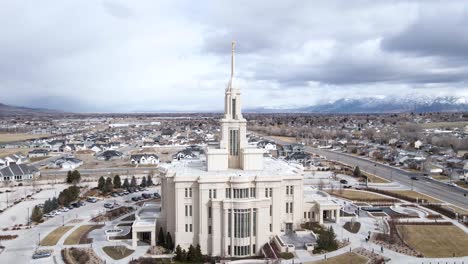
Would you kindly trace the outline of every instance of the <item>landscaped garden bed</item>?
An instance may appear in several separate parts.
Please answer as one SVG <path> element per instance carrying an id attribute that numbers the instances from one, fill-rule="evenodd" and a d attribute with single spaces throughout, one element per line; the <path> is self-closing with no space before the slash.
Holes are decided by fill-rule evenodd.
<path id="1" fill-rule="evenodd" d="M 68 248 L 62 249 L 61 253 L 63 261 L 67 264 L 104 264 L 105 262 L 97 256 L 95 252 L 92 249 L 88 248 L 78 248 L 70 247 L 72 248 Z"/>
<path id="2" fill-rule="evenodd" d="M 344 229 L 352 233 L 358 233 L 362 224 L 359 222 L 348 221 L 350 222 L 346 222 L 343 227 Z"/>
<path id="3" fill-rule="evenodd" d="M 100 222 L 111 221 L 122 216 L 131 212 L 134 211 L 133 207 L 127 207 L 123 206 L 123 207 L 116 208 L 108 211 L 103 214 L 97 216 L 90 220 L 93 222 Z"/>
<path id="4" fill-rule="evenodd" d="M 122 246 L 107 246 L 102 248 L 105 253 L 113 259 L 116 260 L 122 259 L 130 255 L 135 251 L 127 248 L 128 247 Z"/>

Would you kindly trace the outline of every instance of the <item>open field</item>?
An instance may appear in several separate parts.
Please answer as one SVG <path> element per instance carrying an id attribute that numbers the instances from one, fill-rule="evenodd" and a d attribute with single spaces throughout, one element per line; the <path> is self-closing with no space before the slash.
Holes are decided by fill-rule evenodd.
<path id="1" fill-rule="evenodd" d="M 364 173 L 367 177 L 370 182 L 375 183 L 389 183 L 390 181 L 386 179 L 382 178 L 372 174 L 366 173 Z"/>
<path id="2" fill-rule="evenodd" d="M 459 228 L 455 226 L 435 225 L 397 225 L 398 232 L 403 235 L 403 239 L 408 245 L 422 254 L 426 257 L 452 257 L 454 253 L 456 256 L 468 256 L 468 234 L 467 234 Z"/>
<path id="3" fill-rule="evenodd" d="M 36 162 L 50 158 L 50 156 L 46 156 L 42 157 L 34 157 L 28 159 L 32 162 Z"/>
<path id="4" fill-rule="evenodd" d="M 83 165 L 79 167 L 81 168 L 79 169 L 96 169 L 100 168 L 121 167 L 135 167 L 135 165 L 130 164 L 128 157 L 125 157 L 121 159 L 111 160 L 107 161 L 101 160 L 96 159 L 96 156 L 88 154 L 76 154 L 75 157 L 83 161 Z"/>
<path id="5" fill-rule="evenodd" d="M 57 243 L 64 234 L 72 228 L 72 226 L 61 226 L 63 227 L 59 227 L 50 233 L 43 239 L 41 240 L 40 245 L 43 246 L 53 246 L 57 244 Z"/>
<path id="6" fill-rule="evenodd" d="M 88 231 L 96 227 L 96 225 L 82 225 L 75 230 L 65 239 L 64 244 L 67 245 L 75 245 L 80 244 L 80 241 L 83 235 L 87 234 Z"/>
<path id="7" fill-rule="evenodd" d="M 458 122 L 436 122 L 423 124 L 419 125 L 423 128 L 462 128 L 466 126 L 468 126 L 468 122 L 466 121 L 462 121 Z"/>
<path id="8" fill-rule="evenodd" d="M 0 143 L 6 143 L 11 142 L 22 141 L 30 139 L 34 139 L 43 137 L 47 137 L 51 135 L 45 134 L 31 134 L 19 133 L 17 134 L 0 134 Z"/>
<path id="9" fill-rule="evenodd" d="M 117 260 L 124 258 L 130 255 L 135 251 L 122 246 L 107 246 L 102 248 L 104 252 L 112 258 L 112 259 Z"/>
<path id="10" fill-rule="evenodd" d="M 385 196 L 378 194 L 370 192 L 365 191 L 349 190 L 342 190 L 341 192 L 337 190 L 335 190 L 332 194 L 330 191 L 326 191 L 332 195 L 336 195 L 351 200 L 358 200 L 387 199 L 392 199 Z"/>
<path id="11" fill-rule="evenodd" d="M 31 149 L 27 148 L 0 148 L 0 158 L 8 156 L 13 154 L 20 153 L 26 156 Z"/>
<path id="12" fill-rule="evenodd" d="M 305 264 L 339 264 L 346 263 L 361 264 L 365 264 L 368 262 L 368 258 L 362 256 L 355 253 L 349 253 L 349 252 L 344 254 L 336 256 L 337 257 L 328 258 L 327 260 L 323 260 L 311 262 L 305 262 Z"/>
<path id="13" fill-rule="evenodd" d="M 274 139 L 287 142 L 292 143 L 297 143 L 297 141 L 295 137 L 278 136 L 277 136 L 268 136 Z"/>
<path id="14" fill-rule="evenodd" d="M 459 181 L 455 183 L 457 184 L 457 185 L 462 188 L 468 189 L 468 182 L 464 181 Z"/>
<path id="15" fill-rule="evenodd" d="M 397 190 L 393 191 L 389 191 L 389 192 L 404 195 L 412 198 L 425 199 L 429 202 L 434 203 L 441 203 L 441 201 L 433 198 L 424 194 L 415 191 L 407 190 Z"/>

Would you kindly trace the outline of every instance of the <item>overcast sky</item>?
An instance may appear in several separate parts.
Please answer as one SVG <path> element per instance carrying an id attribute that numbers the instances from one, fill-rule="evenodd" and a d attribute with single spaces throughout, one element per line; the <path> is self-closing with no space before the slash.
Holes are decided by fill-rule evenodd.
<path id="1" fill-rule="evenodd" d="M 149 1 L 95 0 L 83 1 L 69 0 L 42 1 L 2 0 L 0 4 L 0 103 L 51 108 L 72 111 L 93 111 L 116 112 L 162 110 L 218 110 L 223 108 L 223 93 L 230 74 L 230 41 L 237 40 L 236 74 L 242 89 L 244 107 L 282 107 L 311 105 L 346 98 L 417 95 L 444 96 L 468 96 L 468 1 L 462 1 L 205 1 Z"/>

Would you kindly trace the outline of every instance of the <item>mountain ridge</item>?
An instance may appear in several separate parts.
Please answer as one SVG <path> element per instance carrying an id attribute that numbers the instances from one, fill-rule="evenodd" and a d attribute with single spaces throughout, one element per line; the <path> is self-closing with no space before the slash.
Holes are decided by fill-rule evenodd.
<path id="1" fill-rule="evenodd" d="M 250 112 L 265 113 L 281 112 L 292 113 L 378 113 L 392 113 L 415 112 L 468 112 L 468 98 L 464 97 L 450 96 L 428 97 L 430 96 L 412 96 L 400 97 L 394 96 L 392 97 L 366 97 L 357 99 L 349 98 L 343 98 L 330 102 L 308 106 L 285 108 L 259 108 L 249 109 Z"/>

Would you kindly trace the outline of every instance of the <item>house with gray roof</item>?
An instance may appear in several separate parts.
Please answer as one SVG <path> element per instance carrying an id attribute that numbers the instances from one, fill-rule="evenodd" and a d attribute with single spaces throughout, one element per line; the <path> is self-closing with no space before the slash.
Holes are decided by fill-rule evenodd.
<path id="1" fill-rule="evenodd" d="M 39 176 L 39 173 L 40 174 L 38 169 L 32 166 L 31 166 L 24 164 L 12 164 L 9 166 L 7 166 L 1 169 L 0 170 L 0 181 L 15 181 L 30 180 L 34 178 L 32 177 Z"/>

